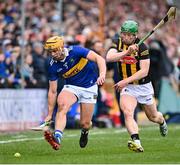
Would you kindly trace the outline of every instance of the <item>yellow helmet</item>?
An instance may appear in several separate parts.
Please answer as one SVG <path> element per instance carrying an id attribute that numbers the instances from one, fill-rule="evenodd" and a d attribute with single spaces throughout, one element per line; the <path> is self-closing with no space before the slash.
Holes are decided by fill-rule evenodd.
<path id="1" fill-rule="evenodd" d="M 51 37 L 45 42 L 44 47 L 46 50 L 60 49 L 58 48 L 62 49 L 64 46 L 64 40 L 62 36 L 55 36 Z"/>

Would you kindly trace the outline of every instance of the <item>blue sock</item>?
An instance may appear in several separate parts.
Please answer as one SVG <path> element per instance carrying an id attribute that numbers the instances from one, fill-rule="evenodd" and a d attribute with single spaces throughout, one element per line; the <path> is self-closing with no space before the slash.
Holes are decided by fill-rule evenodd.
<path id="1" fill-rule="evenodd" d="M 61 139 L 63 136 L 63 132 L 59 130 L 55 130 L 54 135 L 54 137 L 58 140 L 56 141 L 60 144 L 61 143 Z"/>

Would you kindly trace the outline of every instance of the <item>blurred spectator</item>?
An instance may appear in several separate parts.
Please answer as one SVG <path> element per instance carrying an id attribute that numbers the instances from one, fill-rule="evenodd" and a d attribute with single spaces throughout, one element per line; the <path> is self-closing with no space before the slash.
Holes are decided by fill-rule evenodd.
<path id="1" fill-rule="evenodd" d="M 36 80 L 37 80 L 36 87 L 41 88 L 47 88 L 48 83 L 47 76 L 47 68 L 48 62 L 47 64 L 47 59 L 44 55 L 43 49 L 43 45 L 39 42 L 35 42 L 33 45 L 33 53 L 32 51 L 33 60 L 32 65 L 34 69 L 34 75 L 33 75 Z"/>
<path id="2" fill-rule="evenodd" d="M 21 88 L 23 85 L 23 80 L 21 78 L 20 69 L 21 61 L 20 52 L 20 48 L 21 47 L 18 46 L 14 47 L 11 51 L 9 56 L 6 56 L 6 67 L 7 65 L 9 75 L 8 80 L 8 84 L 9 88 Z"/>
<path id="3" fill-rule="evenodd" d="M 7 39 L 6 38 L 3 42 L 2 48 L 6 58 L 10 57 L 11 56 L 11 52 L 13 48 L 11 40 Z"/>
<path id="4" fill-rule="evenodd" d="M 104 47 L 103 42 L 102 42 L 99 40 L 95 40 L 92 45 L 92 49 L 96 52 L 100 54 L 104 59 L 105 57 L 105 51 Z"/>
<path id="5" fill-rule="evenodd" d="M 156 40 L 152 40 L 149 44 L 149 50 L 151 63 L 150 64 L 150 74 L 153 86 L 154 86 L 155 98 L 159 98 L 160 89 L 161 85 L 161 81 L 162 77 L 167 77 L 173 72 L 173 68 L 174 68 L 173 64 L 167 56 L 166 48 L 163 43 L 162 41 Z"/>
<path id="6" fill-rule="evenodd" d="M 23 78 L 25 82 L 24 81 L 25 85 L 24 83 L 25 86 L 23 87 L 28 88 L 35 88 L 37 83 L 37 81 L 34 77 L 33 74 L 34 76 L 34 70 L 32 66 L 33 60 L 32 56 L 33 55 L 29 54 L 25 56 L 25 59 L 23 65 L 21 69 L 21 73 Z"/>
<path id="7" fill-rule="evenodd" d="M 5 56 L 1 51 L 0 54 L 0 88 L 4 88 L 7 87 L 7 80 L 8 76 L 5 60 Z"/>
<path id="8" fill-rule="evenodd" d="M 113 100 L 112 94 L 108 93 L 104 88 L 103 86 L 99 86 L 98 90 L 98 94 L 96 106 L 95 112 L 93 116 L 93 122 L 94 126 L 99 127 L 106 127 L 111 128 L 113 125 L 113 121 L 111 119 L 110 114 L 110 110 L 113 105 L 112 105 L 113 103 L 112 98 Z M 91 41 L 91 49 L 100 55 L 105 58 L 105 51 L 103 45 L 103 43 L 99 40 L 94 40 L 96 41 Z"/>

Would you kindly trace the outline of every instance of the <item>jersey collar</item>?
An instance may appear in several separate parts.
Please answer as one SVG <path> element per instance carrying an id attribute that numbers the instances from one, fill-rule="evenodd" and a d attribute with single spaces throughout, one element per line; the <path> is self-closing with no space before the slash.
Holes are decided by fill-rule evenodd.
<path id="1" fill-rule="evenodd" d="M 62 61 L 61 59 L 60 62 L 64 62 L 65 61 L 67 56 L 69 56 L 69 52 L 67 48 L 64 48 L 65 57 Z"/>

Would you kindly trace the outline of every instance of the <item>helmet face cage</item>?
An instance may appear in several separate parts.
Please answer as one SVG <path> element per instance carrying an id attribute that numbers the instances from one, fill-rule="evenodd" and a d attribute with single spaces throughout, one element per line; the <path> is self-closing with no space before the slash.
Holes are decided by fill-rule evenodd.
<path id="1" fill-rule="evenodd" d="M 44 47 L 46 50 L 50 50 L 59 49 L 60 51 L 63 50 L 64 46 L 64 42 L 63 37 L 58 36 L 54 36 L 54 37 L 49 38 L 44 45 Z"/>
<path id="2" fill-rule="evenodd" d="M 132 20 L 127 20 L 129 21 L 126 21 L 122 24 L 121 29 L 121 33 L 124 32 L 135 34 L 138 32 L 138 23 Z"/>

